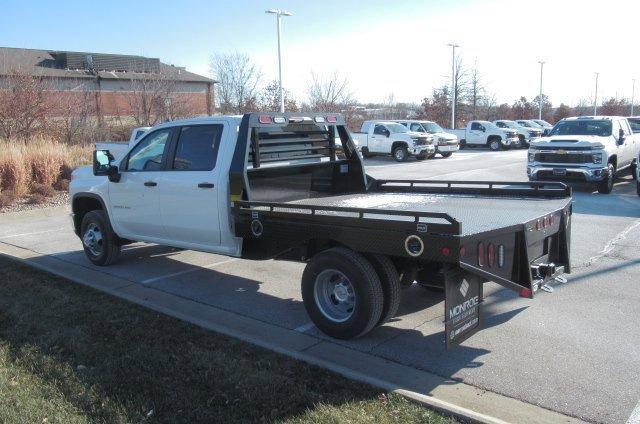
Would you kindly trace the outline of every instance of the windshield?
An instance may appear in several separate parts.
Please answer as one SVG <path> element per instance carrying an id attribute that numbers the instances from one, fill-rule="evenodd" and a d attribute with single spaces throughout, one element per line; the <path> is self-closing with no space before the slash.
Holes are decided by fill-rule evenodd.
<path id="1" fill-rule="evenodd" d="M 444 130 L 437 124 L 433 122 L 428 122 L 430 123 L 424 123 L 422 124 L 424 128 L 425 128 L 427 132 L 432 133 L 444 132 Z"/>
<path id="2" fill-rule="evenodd" d="M 561 121 L 557 123 L 550 133 L 549 136 L 560 135 L 574 135 L 597 136 L 605 137 L 612 135 L 612 122 L 609 120 L 570 120 L 566 121 Z"/>
<path id="3" fill-rule="evenodd" d="M 406 127 L 400 124 L 396 123 L 384 123 L 385 127 L 392 133 L 405 133 L 409 131 Z"/>
<path id="4" fill-rule="evenodd" d="M 525 127 L 530 128 L 538 129 L 542 128 L 540 125 L 532 121 L 528 120 L 521 120 L 516 122 Z"/>
<path id="5" fill-rule="evenodd" d="M 494 129 L 498 128 L 494 123 L 487 121 L 477 121 L 486 128 L 489 128 Z"/>
<path id="6" fill-rule="evenodd" d="M 516 129 L 520 127 L 520 125 L 513 121 L 502 121 L 500 122 L 504 123 L 507 127 Z"/>
<path id="7" fill-rule="evenodd" d="M 551 127 L 551 124 L 543 120 L 533 120 L 533 122 L 534 122 L 544 127 L 544 126 Z"/>
<path id="8" fill-rule="evenodd" d="M 640 133 L 640 118 L 629 118 L 628 121 L 633 132 L 634 133 Z"/>

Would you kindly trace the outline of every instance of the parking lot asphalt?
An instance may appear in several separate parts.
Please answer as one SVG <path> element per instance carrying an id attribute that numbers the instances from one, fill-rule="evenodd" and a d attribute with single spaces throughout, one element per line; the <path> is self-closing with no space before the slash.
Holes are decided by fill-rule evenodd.
<path id="1" fill-rule="evenodd" d="M 445 352 L 443 340 L 443 295 L 414 285 L 404 291 L 400 311 L 395 319 L 364 338 L 349 342 L 330 340 L 311 325 L 301 301 L 299 282 L 304 265 L 279 261 L 256 262 L 139 243 L 126 247 L 119 263 L 107 268 L 92 267 L 83 255 L 80 242 L 71 230 L 69 219 L 62 210 L 0 217 L 0 251 L 17 248 L 111 275 L 183 299 L 191 300 L 352 349 L 355 355 L 364 353 L 417 370 L 421 370 L 588 421 L 614 423 L 627 422 L 640 400 L 640 295 L 636 286 L 640 276 L 640 198 L 636 195 L 634 183 L 628 175 L 621 177 L 611 195 L 600 195 L 589 187 L 575 186 L 571 252 L 574 269 L 566 284 L 555 284 L 553 293 L 540 293 L 534 300 L 524 299 L 491 283 L 487 284 L 484 310 L 485 328 L 451 352 Z M 464 150 L 449 158 L 397 163 L 390 158 L 380 157 L 366 160 L 367 172 L 374 177 L 392 179 L 427 179 L 525 181 L 526 151 L 491 152 L 482 150 Z"/>

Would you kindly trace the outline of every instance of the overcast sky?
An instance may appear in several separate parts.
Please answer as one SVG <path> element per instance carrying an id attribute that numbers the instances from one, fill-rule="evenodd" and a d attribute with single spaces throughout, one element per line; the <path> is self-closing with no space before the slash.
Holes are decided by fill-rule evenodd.
<path id="1" fill-rule="evenodd" d="M 207 75 L 211 55 L 215 52 L 240 52 L 249 54 L 262 69 L 265 83 L 277 77 L 277 61 L 275 16 L 263 13 L 266 8 L 283 8 L 295 14 L 283 20 L 284 83 L 297 98 L 304 99 L 312 70 L 319 74 L 337 70 L 349 78 L 354 96 L 361 101 L 381 102 L 392 93 L 396 101 L 418 102 L 435 88 L 448 82 L 451 69 L 451 50 L 446 44 L 453 41 L 462 46 L 458 52 L 467 66 L 476 63 L 485 84 L 500 102 L 512 102 L 522 95 L 531 99 L 539 92 L 539 60 L 545 60 L 544 91 L 555 105 L 593 99 L 595 72 L 600 72 L 599 97 L 631 97 L 632 78 L 640 75 L 639 35 L 640 31 L 640 1 L 609 0 L 605 2 L 556 0 L 516 1 L 493 0 L 439 1 L 376 1 L 333 0 L 313 1 L 258 0 L 250 1 L 134 1 L 115 0 L 97 3 L 75 0 L 49 1 L 2 2 L 0 13 L 0 46 L 147 55 Z M 636 97 L 640 97 L 640 79 Z"/>

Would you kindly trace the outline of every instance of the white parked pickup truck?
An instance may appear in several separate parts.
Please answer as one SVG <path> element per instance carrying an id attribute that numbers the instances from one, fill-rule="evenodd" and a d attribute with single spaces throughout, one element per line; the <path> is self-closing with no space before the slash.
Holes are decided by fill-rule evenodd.
<path id="1" fill-rule="evenodd" d="M 372 120 L 363 122 L 360 132 L 352 133 L 364 158 L 376 155 L 392 155 L 395 160 L 399 162 L 405 161 L 411 156 L 415 156 L 417 160 L 422 160 L 433 157 L 436 151 L 434 143 L 434 138 L 432 135 L 411 131 L 403 125 L 390 121 L 377 121 Z"/>
<path id="2" fill-rule="evenodd" d="M 611 193 L 616 175 L 622 171 L 631 169 L 632 175 L 636 175 L 637 161 L 640 145 L 639 134 L 634 134 L 626 118 L 611 116 L 585 116 L 562 119 L 555 125 L 548 136 L 533 141 L 529 149 L 527 171 L 530 180 L 569 180 L 595 183 L 600 193 L 606 194 Z"/>
<path id="3" fill-rule="evenodd" d="M 410 131 L 427 134 L 431 134 L 434 138 L 434 143 L 436 147 L 436 152 L 443 156 L 445 158 L 450 157 L 452 153 L 459 150 L 459 142 L 457 136 L 448 133 L 435 122 L 423 120 L 398 120 L 394 121 L 397 122 L 408 128 Z"/>
<path id="4" fill-rule="evenodd" d="M 446 130 L 447 133 L 454 134 L 460 139 L 460 146 L 486 146 L 493 150 L 507 149 L 519 142 L 518 134 L 516 130 L 506 128 L 504 129 L 498 127 L 490 121 L 470 121 L 467 125 L 466 129 L 462 129 Z"/>
<path id="5" fill-rule="evenodd" d="M 133 129 L 131 133 L 130 138 L 128 142 L 99 142 L 95 143 L 96 150 L 109 150 L 111 154 L 114 158 L 118 158 L 122 156 L 129 148 L 133 146 L 136 140 L 137 140 L 148 131 L 152 127 L 139 127 Z"/>
<path id="6" fill-rule="evenodd" d="M 470 337 L 482 327 L 483 283 L 493 281 L 529 299 L 563 273 L 571 271 L 569 248 L 571 217 L 571 190 L 562 183 L 401 180 L 384 180 L 368 176 L 341 114 L 308 112 L 302 113 L 249 113 L 242 117 L 224 116 L 204 117 L 164 123 L 149 130 L 118 160 L 105 150 L 94 151 L 93 166 L 75 169 L 70 184 L 73 229 L 80 239 L 88 261 L 102 267 L 116 262 L 123 245 L 138 241 L 220 254 L 250 260 L 274 259 L 301 262 L 305 266 L 300 283 L 304 307 L 317 328 L 330 336 L 346 340 L 362 336 L 393 318 L 398 310 L 403 282 L 443 288 L 445 300 L 443 344 L 449 349 Z M 433 303 L 429 296 L 423 296 L 427 307 Z M 295 283 L 291 278 L 277 284 Z"/>
<path id="7" fill-rule="evenodd" d="M 508 128 L 516 130 L 518 133 L 519 140 L 514 147 L 524 148 L 528 147 L 531 141 L 542 136 L 542 129 L 536 128 L 528 128 L 515 121 L 509 120 L 497 120 L 493 122 L 500 128 Z"/>

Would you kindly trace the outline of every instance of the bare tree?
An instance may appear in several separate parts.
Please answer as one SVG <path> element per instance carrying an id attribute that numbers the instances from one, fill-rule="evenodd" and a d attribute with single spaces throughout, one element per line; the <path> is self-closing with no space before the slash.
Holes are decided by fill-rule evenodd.
<path id="1" fill-rule="evenodd" d="M 280 109 L 279 86 L 278 81 L 273 80 L 259 92 L 259 109 L 266 111 L 277 111 Z M 283 92 L 284 96 L 285 110 L 288 112 L 297 112 L 299 109 L 297 102 L 292 98 L 290 92 L 284 88 Z"/>
<path id="2" fill-rule="evenodd" d="M 468 91 L 467 96 L 469 103 L 470 118 L 473 120 L 478 119 L 480 102 L 481 103 L 485 94 L 485 90 L 476 62 L 473 68 L 468 73 Z"/>
<path id="3" fill-rule="evenodd" d="M 468 96 L 469 88 L 469 73 L 463 64 L 462 58 L 460 56 L 456 57 L 454 71 L 454 83 L 453 87 L 455 95 L 456 103 L 455 107 L 456 113 L 456 125 L 466 120 L 465 116 L 468 112 L 468 107 L 463 103 Z"/>
<path id="4" fill-rule="evenodd" d="M 78 81 L 72 85 L 77 89 L 62 93 L 58 93 L 58 98 L 56 110 L 57 117 L 56 121 L 60 139 L 68 143 L 90 142 L 90 133 L 93 126 L 90 118 L 95 114 L 96 106 L 94 94 L 87 88 L 83 81 Z"/>
<path id="5" fill-rule="evenodd" d="M 43 127 L 51 105 L 46 95 L 49 85 L 49 81 L 41 77 L 32 76 L 24 72 L 12 71 L 2 77 L 0 84 L 0 134 L 6 139 L 19 138 L 26 138 L 30 137 Z"/>
<path id="6" fill-rule="evenodd" d="M 352 94 L 350 90 L 350 84 L 347 77 L 342 77 L 336 70 L 331 73 L 323 76 L 311 73 L 312 81 L 308 89 L 309 107 L 318 111 L 332 111 L 341 110 L 349 106 L 353 103 Z"/>
<path id="7" fill-rule="evenodd" d="M 226 54 L 220 54 L 213 55 L 210 64 L 211 73 L 218 82 L 216 95 L 219 101 L 219 108 L 222 113 L 240 113 L 252 111 L 257 107 L 258 101 L 258 87 L 262 76 L 259 68 L 251 60 L 247 55 L 238 53 Z"/>

